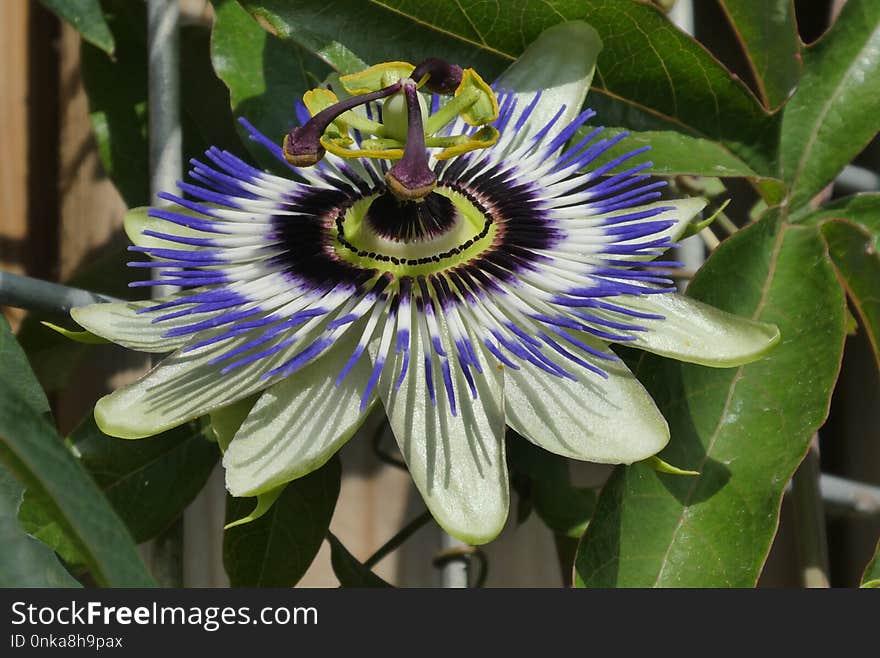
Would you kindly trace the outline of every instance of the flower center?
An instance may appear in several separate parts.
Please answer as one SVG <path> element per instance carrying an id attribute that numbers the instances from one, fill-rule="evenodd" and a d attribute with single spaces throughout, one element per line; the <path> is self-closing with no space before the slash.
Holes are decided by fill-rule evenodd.
<path id="1" fill-rule="evenodd" d="M 363 198 L 346 208 L 339 209 L 333 218 L 336 240 L 335 248 L 337 257 L 358 267 L 385 271 L 399 277 L 425 275 L 443 271 L 473 259 L 492 246 L 498 228 L 491 216 L 463 193 L 441 185 L 420 201 L 402 201 L 386 189 Z"/>

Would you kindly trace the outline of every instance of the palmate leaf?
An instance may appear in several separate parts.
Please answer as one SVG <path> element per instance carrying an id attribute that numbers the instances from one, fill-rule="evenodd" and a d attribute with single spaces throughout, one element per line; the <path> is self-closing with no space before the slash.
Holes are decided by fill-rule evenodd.
<path id="1" fill-rule="evenodd" d="M 551 5 L 535 0 L 488 3 L 471 0 L 456 3 L 388 2 L 337 0 L 288 3 L 278 0 L 244 0 L 243 5 L 273 34 L 301 45 L 341 72 L 351 66 L 351 52 L 367 62 L 405 60 L 414 61 L 435 55 L 475 67 L 488 79 L 494 79 L 544 29 L 565 20 L 586 20 L 598 30 L 605 44 L 588 104 L 599 112 L 598 120 L 605 125 L 662 133 L 634 137 L 652 144 L 657 173 L 688 173 L 712 176 L 766 177 L 773 174 L 778 120 L 765 112 L 740 81 L 735 80 L 699 44 L 673 27 L 664 16 L 645 3 L 616 0 L 564 0 Z M 273 95 L 262 102 L 278 104 L 291 116 L 292 100 Z M 778 184 L 766 192 L 772 203 L 781 197 Z M 269 134 L 280 134 L 287 127 L 278 123 Z M 255 108 L 258 116 L 269 111 Z M 238 91 L 230 86 L 233 98 Z"/>
<path id="2" fill-rule="evenodd" d="M 880 193 L 866 193 L 838 200 L 809 215 L 803 222 L 819 226 L 828 245 L 830 256 L 846 288 L 849 298 L 865 329 L 876 360 L 880 366 L 880 254 Z"/>
<path id="3" fill-rule="evenodd" d="M 838 172 L 856 156 L 880 128 L 880 4 L 873 0 L 851 0 L 846 4 L 829 32 L 804 51 L 804 70 L 797 92 L 784 109 L 780 149 L 782 176 L 791 189 L 788 205 L 793 211 L 803 206 L 836 176 Z"/>
<path id="4" fill-rule="evenodd" d="M 727 16 L 742 47 L 757 84 L 760 98 L 767 109 L 778 108 L 787 100 L 797 84 L 803 63 L 800 55 L 801 45 L 798 34 L 793 0 L 766 0 L 758 5 L 752 0 L 719 0 L 719 4 Z"/>
<path id="5" fill-rule="evenodd" d="M 305 91 L 320 84 L 333 69 L 325 63 L 295 43 L 276 38 L 268 33 L 234 0 L 223 0 L 215 4 L 216 16 L 211 39 L 211 57 L 215 71 L 228 88 L 233 114 L 246 118 L 265 134 L 276 138 L 279 143 L 295 119 L 294 107 Z M 278 168 L 278 162 L 262 147 L 249 140 L 244 140 L 252 154 L 263 167 Z M 344 68 L 342 51 L 338 49 L 332 57 L 337 66 Z M 355 71 L 362 63 L 358 61 L 354 66 Z"/>
<path id="6" fill-rule="evenodd" d="M 779 325 L 782 341 L 762 360 L 736 369 L 709 369 L 644 356 L 637 372 L 669 421 L 672 439 L 660 457 L 679 467 L 700 471 L 698 476 L 683 477 L 656 473 L 644 464 L 618 468 L 600 495 L 595 514 L 579 546 L 575 577 L 580 586 L 662 586 L 751 587 L 756 583 L 774 535 L 784 487 L 804 455 L 812 435 L 825 419 L 840 365 L 844 336 L 845 299 L 818 228 L 786 225 L 772 214 L 722 243 L 692 283 L 688 293 L 725 310 Z"/>

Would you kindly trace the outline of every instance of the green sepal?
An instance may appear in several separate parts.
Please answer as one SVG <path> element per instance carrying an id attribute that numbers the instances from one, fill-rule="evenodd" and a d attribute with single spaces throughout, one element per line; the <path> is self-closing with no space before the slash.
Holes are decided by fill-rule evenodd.
<path id="1" fill-rule="evenodd" d="M 686 226 L 680 238 L 683 239 L 696 235 L 713 223 L 716 219 L 730 203 L 730 199 L 726 199 L 721 205 L 711 216 L 698 222 L 691 223 Z"/>
<path id="2" fill-rule="evenodd" d="M 235 521 L 229 523 L 224 526 L 224 531 L 234 527 L 250 523 L 258 519 L 268 512 L 289 483 L 285 483 L 277 487 L 257 496 L 257 500 L 256 505 L 251 513 Z"/>
<path id="3" fill-rule="evenodd" d="M 659 473 L 683 476 L 696 476 L 700 475 L 699 471 L 682 469 L 666 462 L 655 455 L 639 463 L 644 464 Z"/>
<path id="4" fill-rule="evenodd" d="M 70 330 L 46 321 L 40 321 L 41 324 L 71 340 L 79 343 L 88 344 L 106 344 L 112 342 L 102 337 L 94 334 L 88 331 L 78 331 Z"/>

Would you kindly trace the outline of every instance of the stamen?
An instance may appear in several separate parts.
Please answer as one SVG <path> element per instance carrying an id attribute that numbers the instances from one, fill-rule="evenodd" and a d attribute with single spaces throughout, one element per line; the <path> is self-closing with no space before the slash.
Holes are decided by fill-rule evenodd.
<path id="1" fill-rule="evenodd" d="M 305 125 L 293 128 L 284 139 L 282 146 L 285 159 L 291 164 L 298 167 L 306 167 L 314 165 L 324 157 L 325 150 L 319 141 L 330 123 L 347 111 L 355 107 L 387 97 L 401 90 L 401 81 L 395 83 L 377 91 L 352 97 L 339 102 L 321 111 L 312 117 Z"/>
<path id="2" fill-rule="evenodd" d="M 428 165 L 428 159 L 420 105 L 415 81 L 411 79 L 401 81 L 407 104 L 408 122 L 407 139 L 403 157 L 386 174 L 386 181 L 393 194 L 403 201 L 418 201 L 426 197 L 436 186 L 437 178 Z"/>
<path id="3" fill-rule="evenodd" d="M 428 90 L 438 94 L 452 94 L 462 82 L 463 70 L 459 65 L 449 63 L 437 58 L 428 58 L 415 67 L 410 77 L 419 83 L 423 77 L 428 76 L 425 86 Z"/>

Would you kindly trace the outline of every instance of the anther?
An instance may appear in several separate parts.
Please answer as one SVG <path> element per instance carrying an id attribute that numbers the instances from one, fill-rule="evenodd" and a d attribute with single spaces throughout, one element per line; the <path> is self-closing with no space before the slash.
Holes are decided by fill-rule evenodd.
<path id="1" fill-rule="evenodd" d="M 409 78 L 401 81 L 407 104 L 407 138 L 403 158 L 394 165 L 386 174 L 386 183 L 393 194 L 401 200 L 410 201 L 418 201 L 424 199 L 435 188 L 437 180 L 435 175 L 428 166 L 428 158 L 416 83 L 413 79 Z"/>
<path id="2" fill-rule="evenodd" d="M 284 138 L 282 147 L 285 158 L 290 164 L 299 167 L 307 167 L 315 164 L 325 155 L 325 150 L 321 144 L 320 140 L 328 126 L 343 113 L 355 107 L 390 96 L 402 89 L 399 81 L 377 91 L 349 98 L 339 102 L 317 113 L 307 122 L 302 126 L 293 128 Z"/>
<path id="3" fill-rule="evenodd" d="M 462 67 L 437 58 L 428 58 L 415 67 L 410 77 L 419 83 L 424 76 L 428 76 L 425 86 L 428 90 L 440 94 L 448 95 L 453 93 L 461 83 L 463 75 Z"/>

